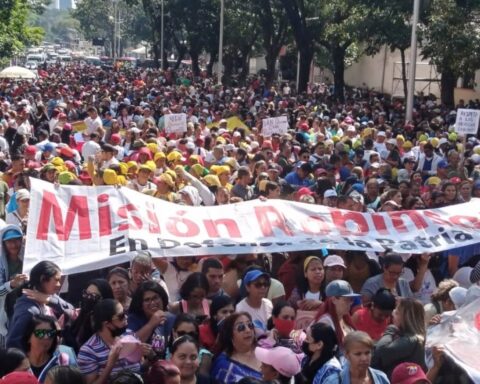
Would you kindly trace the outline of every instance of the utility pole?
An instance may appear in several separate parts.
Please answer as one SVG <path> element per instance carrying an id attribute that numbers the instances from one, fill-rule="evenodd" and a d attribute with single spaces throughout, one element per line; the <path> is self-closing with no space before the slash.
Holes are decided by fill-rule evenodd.
<path id="1" fill-rule="evenodd" d="M 410 55 L 410 63 L 407 95 L 406 114 L 405 121 L 412 121 L 413 115 L 413 109 L 415 88 L 416 70 L 417 48 L 417 27 L 419 18 L 420 6 L 420 0 L 414 0 L 413 10 L 412 25 Z"/>

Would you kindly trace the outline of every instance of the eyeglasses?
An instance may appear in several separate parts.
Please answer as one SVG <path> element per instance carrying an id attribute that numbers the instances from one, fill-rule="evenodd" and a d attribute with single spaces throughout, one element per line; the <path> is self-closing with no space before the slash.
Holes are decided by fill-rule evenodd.
<path id="1" fill-rule="evenodd" d="M 247 330 L 247 328 L 251 330 L 255 329 L 254 328 L 254 324 L 251 322 L 245 323 L 241 322 L 243 323 L 239 323 L 235 326 L 235 330 L 238 332 L 243 332 Z"/>
<path id="2" fill-rule="evenodd" d="M 187 336 L 189 336 L 196 339 L 198 338 L 198 334 L 195 332 L 178 331 L 177 332 L 178 337 Z"/>
<path id="3" fill-rule="evenodd" d="M 100 299 L 101 297 L 101 296 L 95 293 L 91 293 L 85 290 L 83 290 L 82 293 L 82 298 L 85 299 Z"/>
<path id="4" fill-rule="evenodd" d="M 265 288 L 269 288 L 271 283 L 268 281 L 258 281 L 253 283 L 254 286 L 259 289 L 263 287 Z"/>
<path id="5" fill-rule="evenodd" d="M 58 331 L 53 329 L 36 329 L 33 331 L 33 335 L 37 338 L 42 339 L 53 339 L 58 333 Z"/>
<path id="6" fill-rule="evenodd" d="M 156 302 L 158 302 L 162 299 L 158 296 L 154 296 L 152 297 L 144 298 L 143 301 L 143 303 L 149 305 Z"/>
<path id="7" fill-rule="evenodd" d="M 126 312 L 122 312 L 122 313 L 114 315 L 114 318 L 118 319 L 119 321 L 123 321 L 127 317 L 127 313 Z M 112 319 L 113 321 L 113 318 Z"/>

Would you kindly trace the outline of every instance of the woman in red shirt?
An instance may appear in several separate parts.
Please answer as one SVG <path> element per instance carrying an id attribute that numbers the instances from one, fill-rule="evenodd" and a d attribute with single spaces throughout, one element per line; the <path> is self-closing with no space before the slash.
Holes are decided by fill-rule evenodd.
<path id="1" fill-rule="evenodd" d="M 380 288 L 373 297 L 371 303 L 366 307 L 361 308 L 354 313 L 352 317 L 352 320 L 357 330 L 364 331 L 375 341 L 379 340 L 383 334 L 386 328 L 392 321 L 392 313 L 396 305 L 396 300 L 394 295 L 387 288 Z"/>

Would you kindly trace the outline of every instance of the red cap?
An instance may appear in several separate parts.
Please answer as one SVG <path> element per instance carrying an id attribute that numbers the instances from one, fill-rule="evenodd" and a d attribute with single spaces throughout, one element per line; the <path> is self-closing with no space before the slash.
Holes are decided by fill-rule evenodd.
<path id="1" fill-rule="evenodd" d="M 61 148 L 60 153 L 62 156 L 70 158 L 74 157 L 74 153 L 72 149 L 68 146 Z"/>
<path id="2" fill-rule="evenodd" d="M 37 379 L 34 375 L 29 372 L 19 371 L 15 371 L 3 377 L 3 378 L 0 382 L 2 384 L 39 384 L 38 380 Z"/>
<path id="3" fill-rule="evenodd" d="M 121 142 L 121 136 L 118 134 L 112 134 L 111 137 L 111 142 L 116 145 L 120 144 Z"/>
<path id="4" fill-rule="evenodd" d="M 25 148 L 25 155 L 35 155 L 37 151 L 36 147 L 34 145 L 30 145 Z"/>
<path id="5" fill-rule="evenodd" d="M 264 140 L 262 144 L 262 149 L 272 149 L 272 144 L 270 140 Z"/>
<path id="6" fill-rule="evenodd" d="M 64 113 L 60 113 L 58 116 L 59 121 L 61 119 L 67 119 L 67 115 Z"/>
<path id="7" fill-rule="evenodd" d="M 299 129 L 303 130 L 304 131 L 308 131 L 310 128 L 308 124 L 309 123 L 302 123 L 301 125 L 300 123 Z"/>
<path id="8" fill-rule="evenodd" d="M 307 187 L 303 187 L 299 189 L 296 194 L 297 199 L 299 199 L 303 196 L 307 195 L 312 196 L 314 195 L 314 192 L 308 188 Z"/>
<path id="9" fill-rule="evenodd" d="M 392 373 L 391 382 L 393 384 L 414 384 L 421 380 L 422 380 L 428 383 L 431 383 L 427 378 L 421 367 L 418 364 L 407 362 L 400 364 L 396 366 Z"/>

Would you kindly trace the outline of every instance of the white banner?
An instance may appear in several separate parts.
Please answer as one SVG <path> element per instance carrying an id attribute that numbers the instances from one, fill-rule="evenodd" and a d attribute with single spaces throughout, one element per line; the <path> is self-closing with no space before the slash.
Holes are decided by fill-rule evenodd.
<path id="1" fill-rule="evenodd" d="M 263 136 L 268 137 L 275 133 L 282 135 L 287 132 L 289 127 L 288 122 L 287 116 L 278 116 L 280 117 L 268 118 L 262 120 L 262 132 Z"/>
<path id="2" fill-rule="evenodd" d="M 477 134 L 479 125 L 480 117 L 480 110 L 464 109 L 458 109 L 457 112 L 455 126 L 455 132 L 465 135 L 468 134 Z"/>
<path id="3" fill-rule="evenodd" d="M 206 207 L 191 207 L 170 203 L 126 188 L 71 186 L 56 187 L 52 184 L 36 179 L 31 179 L 31 195 L 24 266 L 25 273 L 40 260 L 49 259 L 59 264 L 66 273 L 85 271 L 117 264 L 128 260 L 128 256 L 137 250 L 148 249 L 154 257 L 173 256 L 235 254 L 308 250 L 327 248 L 349 250 L 382 251 L 388 248 L 401 253 L 435 252 L 480 242 L 480 201 L 475 199 L 468 203 L 432 210 L 377 213 L 372 214 L 332 209 L 325 206 L 291 202 L 282 200 L 252 201 L 229 205 Z"/>
<path id="4" fill-rule="evenodd" d="M 166 133 L 182 133 L 187 131 L 187 118 L 185 113 L 181 113 L 179 114 L 168 114 L 164 115 L 164 124 Z"/>

